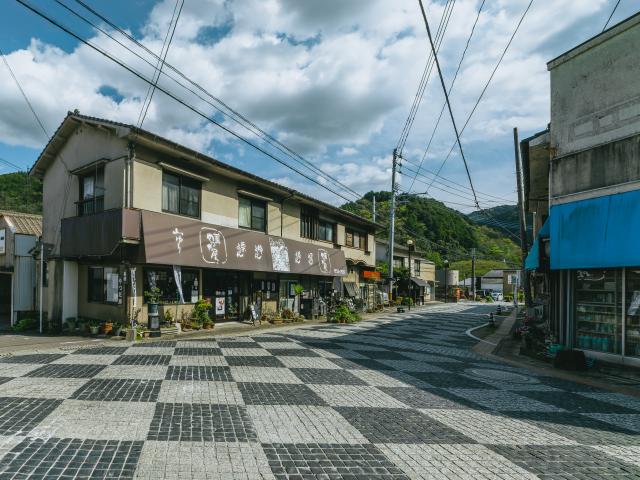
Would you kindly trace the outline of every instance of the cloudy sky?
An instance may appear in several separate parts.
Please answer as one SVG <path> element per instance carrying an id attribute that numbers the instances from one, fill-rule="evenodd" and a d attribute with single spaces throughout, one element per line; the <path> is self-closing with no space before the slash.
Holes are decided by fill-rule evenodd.
<path id="1" fill-rule="evenodd" d="M 185 0 L 166 61 L 296 152 L 358 193 L 390 188 L 391 152 L 398 142 L 429 55 L 429 45 L 417 0 Z M 518 126 L 522 138 L 545 128 L 549 118 L 549 78 L 545 62 L 601 31 L 617 0 L 535 0 L 462 138 L 469 167 L 483 207 L 515 201 L 512 127 Z M 0 16 L 0 48 L 50 135 L 69 110 L 136 124 L 149 86 L 145 82 L 11 0 L 5 1 Z M 143 127 L 244 169 L 337 204 L 345 200 L 246 145 L 160 91 L 155 93 Z M 463 125 L 530 0 L 485 0 L 451 96 L 454 114 L 459 126 Z M 453 131 L 446 110 L 425 156 L 425 150 L 443 105 L 442 90 L 434 68 L 402 152 L 406 159 L 400 189 L 424 193 L 454 143 Z M 27 107 L 4 63 L 0 63 L 0 158 L 26 169 L 32 165 L 47 139 Z M 142 0 L 85 1 L 152 51 L 160 53 L 176 6 L 176 0 L 157 2 Z M 482 0 L 425 0 L 427 13 L 434 35 L 444 14 L 451 10 L 439 53 L 446 84 L 451 83 Z M 51 0 L 32 3 L 80 35 L 151 79 L 156 61 L 145 51 L 117 34 L 73 0 L 59 0 L 90 19 L 143 57 L 146 63 Z M 198 110 L 281 158 L 320 183 L 331 183 L 262 142 L 237 123 L 215 110 L 205 95 L 196 96 L 163 75 L 159 84 Z M 454 150 L 428 194 L 464 211 L 472 210 L 466 175 L 460 156 Z M 632 0 L 622 0 L 610 24 L 636 13 L 638 7 Z M 414 181 L 412 172 L 424 157 L 423 169 Z M 16 170 L 0 161 L 0 173 Z M 333 186 L 346 198 L 354 196 L 338 186 Z"/>

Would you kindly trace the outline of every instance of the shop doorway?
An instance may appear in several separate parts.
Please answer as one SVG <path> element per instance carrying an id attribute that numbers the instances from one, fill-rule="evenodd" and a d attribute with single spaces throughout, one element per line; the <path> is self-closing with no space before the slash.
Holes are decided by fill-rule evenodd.
<path id="1" fill-rule="evenodd" d="M 12 285 L 11 287 L 12 274 L 0 273 L 0 331 L 11 329 L 11 308 L 12 306 L 11 301 Z"/>
<path id="2" fill-rule="evenodd" d="M 213 270 L 205 270 L 203 273 L 203 298 L 207 299 L 212 305 L 210 315 L 213 320 L 217 322 L 224 321 L 237 321 L 243 318 L 248 305 L 248 296 L 247 275 L 239 272 L 229 272 Z"/>

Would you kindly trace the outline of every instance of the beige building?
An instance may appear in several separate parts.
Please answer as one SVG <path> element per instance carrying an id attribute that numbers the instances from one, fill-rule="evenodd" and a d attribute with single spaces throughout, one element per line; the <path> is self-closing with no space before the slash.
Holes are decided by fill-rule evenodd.
<path id="1" fill-rule="evenodd" d="M 294 285 L 300 284 L 305 288 L 301 303 L 302 313 L 309 317 L 333 289 L 342 290 L 342 278 L 359 277 L 361 270 L 375 270 L 375 224 L 336 207 L 241 170 L 146 131 L 121 123 L 69 113 L 30 172 L 43 179 L 43 238 L 51 252 L 48 259 L 49 287 L 45 310 L 54 322 L 77 316 L 102 320 L 125 320 L 138 313 L 140 321 L 147 319 L 144 292 L 155 286 L 162 291 L 161 314 L 168 309 L 176 319 L 201 297 L 212 301 L 217 320 L 245 318 L 251 305 L 258 305 L 262 313 L 293 307 Z"/>
<path id="2" fill-rule="evenodd" d="M 411 292 L 416 303 L 424 303 L 435 299 L 435 295 L 436 271 L 434 262 L 425 258 L 421 252 L 412 250 L 411 255 L 411 259 L 409 259 L 409 250 L 406 245 L 394 244 L 394 268 L 410 268 L 410 276 L 413 287 Z M 388 242 L 377 240 L 376 257 L 379 262 L 388 262 Z M 388 284 L 384 288 L 388 289 Z"/>

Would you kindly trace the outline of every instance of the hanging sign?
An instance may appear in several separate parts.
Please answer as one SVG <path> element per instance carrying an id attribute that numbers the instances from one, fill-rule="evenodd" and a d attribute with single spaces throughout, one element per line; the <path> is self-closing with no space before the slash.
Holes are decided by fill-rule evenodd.
<path id="1" fill-rule="evenodd" d="M 133 301 L 132 302 L 133 308 L 137 308 L 137 292 L 136 271 L 136 267 L 130 267 L 129 272 L 130 270 L 131 286 L 131 293 Z"/>

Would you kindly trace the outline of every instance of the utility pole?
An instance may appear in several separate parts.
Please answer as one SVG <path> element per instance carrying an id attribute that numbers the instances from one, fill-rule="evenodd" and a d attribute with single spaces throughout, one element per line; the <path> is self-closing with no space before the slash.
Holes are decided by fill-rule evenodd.
<path id="1" fill-rule="evenodd" d="M 43 334 L 43 299 L 44 265 L 44 243 L 42 235 L 40 238 L 40 250 L 39 281 L 39 333 Z"/>
<path id="2" fill-rule="evenodd" d="M 525 302 L 527 306 L 531 306 L 531 297 L 529 289 L 529 283 L 527 274 L 525 268 L 525 261 L 528 250 L 526 235 L 526 219 L 524 205 L 524 198 L 521 159 L 517 126 L 513 130 L 516 170 L 516 178 L 518 197 L 518 207 L 520 223 L 521 263 L 521 274 L 520 276 L 525 295 Z M 517 300 L 517 292 L 516 297 Z"/>
<path id="3" fill-rule="evenodd" d="M 394 275 L 393 266 L 394 247 L 395 235 L 395 208 L 396 186 L 396 175 L 398 155 L 397 149 L 393 149 L 392 172 L 391 193 L 390 206 L 389 236 L 388 257 L 388 265 L 389 287 L 390 300 L 391 300 L 393 285 L 393 273 Z"/>
<path id="4" fill-rule="evenodd" d="M 472 266 L 471 264 L 472 269 L 471 273 L 472 291 L 472 297 L 474 302 L 476 299 L 476 249 L 475 247 L 471 249 L 472 259 Z"/>
<path id="5" fill-rule="evenodd" d="M 373 197 L 372 204 L 372 219 L 375 224 L 376 221 L 376 197 L 374 193 Z"/>

